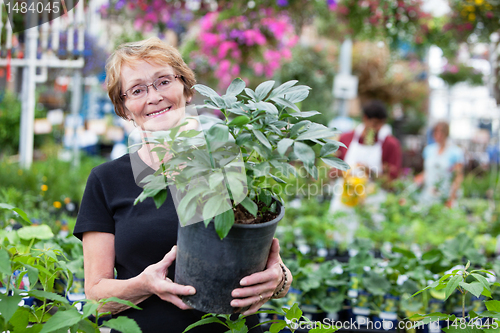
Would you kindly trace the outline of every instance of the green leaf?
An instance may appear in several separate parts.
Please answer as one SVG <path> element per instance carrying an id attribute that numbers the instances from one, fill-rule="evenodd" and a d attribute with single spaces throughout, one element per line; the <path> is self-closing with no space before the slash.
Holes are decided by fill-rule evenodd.
<path id="1" fill-rule="evenodd" d="M 250 118 L 244 115 L 242 115 L 233 119 L 228 125 L 229 126 L 242 126 L 250 122 Z"/>
<path id="2" fill-rule="evenodd" d="M 250 105 L 251 108 L 257 110 L 262 110 L 272 115 L 277 115 L 280 113 L 279 112 L 275 105 L 271 103 L 262 101 L 260 102 L 259 102 L 251 104 Z"/>
<path id="3" fill-rule="evenodd" d="M 138 310 L 142 310 L 140 307 L 131 302 L 127 300 L 120 299 L 116 297 L 112 297 L 108 298 L 99 300 L 99 303 L 104 304 L 106 304 L 110 302 L 114 302 L 125 305 Z"/>
<path id="4" fill-rule="evenodd" d="M 287 327 L 287 323 L 283 320 L 279 320 L 281 321 L 274 323 L 270 326 L 269 331 L 271 333 L 276 333 L 280 332 L 285 328 Z"/>
<path id="5" fill-rule="evenodd" d="M 168 191 L 165 189 L 160 191 L 159 191 L 153 198 L 156 208 L 159 209 L 165 201 L 166 200 L 168 195 Z"/>
<path id="6" fill-rule="evenodd" d="M 204 204 L 203 209 L 203 218 L 204 220 L 213 218 L 214 217 L 220 214 L 222 209 L 221 208 L 222 204 L 225 203 L 225 198 L 221 195 L 216 195 L 212 197 Z M 226 206 L 228 205 L 223 205 Z"/>
<path id="7" fill-rule="evenodd" d="M 60 302 L 64 304 L 70 305 L 69 300 L 64 297 L 58 294 L 41 290 L 40 290 L 33 289 L 28 292 L 28 295 L 41 299 L 47 299 L 56 301 Z"/>
<path id="8" fill-rule="evenodd" d="M 132 319 L 124 316 L 119 316 L 121 317 L 114 318 L 103 322 L 103 326 L 116 330 L 122 333 L 141 333 L 141 330 L 135 321 L 135 320 Z"/>
<path id="9" fill-rule="evenodd" d="M 328 155 L 335 153 L 339 148 L 341 146 L 333 143 L 327 143 L 323 145 L 320 151 L 320 157 L 324 157 Z"/>
<path id="10" fill-rule="evenodd" d="M 484 303 L 486 307 L 489 311 L 500 312 L 500 301 L 494 300 L 488 300 L 490 301 L 485 301 Z"/>
<path id="11" fill-rule="evenodd" d="M 451 277 L 449 281 L 447 283 L 445 289 L 445 300 L 454 292 L 460 283 L 463 279 L 462 275 L 456 275 L 452 277 Z"/>
<path id="12" fill-rule="evenodd" d="M 302 120 L 293 125 L 290 130 L 290 137 L 294 137 L 303 129 L 307 129 L 310 127 L 311 123 L 311 121 L 307 120 Z"/>
<path id="13" fill-rule="evenodd" d="M 299 308 L 297 303 L 294 303 L 292 307 L 288 310 L 286 314 L 286 318 L 291 321 L 294 319 L 299 320 L 302 316 L 302 312 Z"/>
<path id="14" fill-rule="evenodd" d="M 276 176 L 272 174 L 270 174 L 270 177 L 275 180 L 275 181 L 279 183 L 286 184 L 287 182 Z"/>
<path id="15" fill-rule="evenodd" d="M 16 311 L 9 321 L 14 327 L 14 332 L 21 332 L 27 328 L 29 323 L 30 311 L 27 307 L 18 307 Z"/>
<path id="16" fill-rule="evenodd" d="M 94 301 L 87 301 L 83 307 L 83 317 L 87 318 L 88 317 L 91 315 L 95 315 L 100 305 L 98 302 Z"/>
<path id="17" fill-rule="evenodd" d="M 257 204 L 248 197 L 245 197 L 245 198 L 241 203 L 242 206 L 251 214 L 255 217 L 257 216 L 258 208 Z"/>
<path id="18" fill-rule="evenodd" d="M 330 166 L 344 171 L 350 169 L 350 166 L 344 161 L 336 157 L 322 157 L 321 160 Z"/>
<path id="19" fill-rule="evenodd" d="M 320 112 L 316 111 L 308 111 L 304 112 L 297 112 L 289 114 L 293 117 L 298 118 L 307 118 L 311 117 L 315 115 L 321 114 Z"/>
<path id="20" fill-rule="evenodd" d="M 0 313 L 3 318 L 4 318 L 5 322 L 8 322 L 17 310 L 19 302 L 22 300 L 22 296 L 16 295 L 8 296 L 4 294 L 0 293 Z"/>
<path id="21" fill-rule="evenodd" d="M 215 229 L 221 240 L 226 237 L 234 223 L 234 213 L 232 209 L 231 209 L 221 214 L 216 216 L 214 220 L 215 225 Z"/>
<path id="22" fill-rule="evenodd" d="M 255 101 L 258 101 L 258 97 L 257 99 L 255 92 L 251 89 L 249 88 L 245 88 L 245 93 L 251 98 Z"/>
<path id="23" fill-rule="evenodd" d="M 315 159 L 315 153 L 313 149 L 306 144 L 305 144 L 301 142 L 295 142 L 294 145 L 294 152 L 298 159 L 302 161 L 305 164 L 310 165 L 314 165 Z"/>
<path id="24" fill-rule="evenodd" d="M 271 149 L 273 149 L 272 148 L 268 140 L 263 133 L 257 130 L 252 130 L 252 131 L 255 136 L 266 148 Z"/>
<path id="25" fill-rule="evenodd" d="M 78 325 L 78 329 L 79 331 L 83 331 L 85 333 L 99 333 L 100 331 L 99 329 L 94 327 L 92 323 L 91 323 L 89 319 L 83 319 L 85 320 L 81 320 Z"/>
<path id="26" fill-rule="evenodd" d="M 8 251 L 4 249 L 0 248 L 0 273 L 2 274 L 11 275 L 12 273 L 10 260 L 10 256 Z"/>
<path id="27" fill-rule="evenodd" d="M 284 138 L 278 142 L 277 147 L 278 153 L 282 156 L 284 156 L 289 147 L 294 143 L 294 140 L 288 138 Z"/>
<path id="28" fill-rule="evenodd" d="M 285 99 L 293 103 L 297 103 L 302 101 L 308 97 L 310 88 L 305 86 L 297 86 L 292 88 L 285 94 L 284 99 Z"/>
<path id="29" fill-rule="evenodd" d="M 245 89 L 246 85 L 244 81 L 240 78 L 237 78 L 233 80 L 228 88 L 227 87 L 226 93 L 227 95 L 231 95 L 235 96 L 238 95 Z"/>
<path id="30" fill-rule="evenodd" d="M 270 100 L 272 100 L 281 105 L 285 107 L 291 108 L 292 109 L 298 112 L 300 112 L 300 110 L 296 105 L 289 101 L 284 99 L 285 98 L 278 97 L 274 97 Z"/>
<path id="31" fill-rule="evenodd" d="M 227 142 L 229 137 L 229 129 L 226 125 L 220 124 L 214 124 L 208 131 L 208 137 L 209 141 L 222 142 Z"/>
<path id="32" fill-rule="evenodd" d="M 54 237 L 54 235 L 51 229 L 48 225 L 43 224 L 41 225 L 36 225 L 28 226 L 21 228 L 18 230 L 18 234 L 20 238 L 26 240 L 39 239 L 43 240 L 48 239 L 50 239 Z"/>
<path id="33" fill-rule="evenodd" d="M 271 93 L 266 100 L 272 99 L 275 97 L 284 96 L 289 88 L 294 85 L 299 81 L 295 80 L 290 80 L 292 81 L 288 81 L 282 84 L 272 91 Z"/>
<path id="34" fill-rule="evenodd" d="M 244 146 L 244 144 L 252 140 L 252 135 L 249 133 L 246 132 L 244 133 L 239 134 L 236 140 L 236 144 L 241 147 L 242 146 Z"/>
<path id="35" fill-rule="evenodd" d="M 478 282 L 482 284 L 484 288 L 490 292 L 491 292 L 490 284 L 489 283 L 484 276 L 475 273 L 471 273 L 471 274 Z"/>
<path id="36" fill-rule="evenodd" d="M 475 296 L 478 297 L 480 296 L 484 288 L 482 284 L 478 282 L 467 283 L 462 281 L 459 284 L 460 286 Z"/>
<path id="37" fill-rule="evenodd" d="M 200 84 L 195 84 L 192 88 L 199 92 L 201 94 L 205 96 L 210 98 L 214 96 L 219 96 L 213 89 L 207 86 Z"/>
<path id="38" fill-rule="evenodd" d="M 297 140 L 304 140 L 319 139 L 332 137 L 338 133 L 339 132 L 334 130 L 328 129 L 324 129 L 318 130 L 314 129 L 310 129 L 310 130 L 304 132 L 299 135 L 296 139 Z"/>
<path id="39" fill-rule="evenodd" d="M 53 332 L 60 329 L 67 329 L 72 326 L 76 324 L 82 320 L 82 317 L 78 311 L 74 308 L 71 308 L 62 312 L 60 308 L 45 324 L 40 332 L 40 333 L 44 333 Z"/>
<path id="40" fill-rule="evenodd" d="M 228 326 L 221 321 L 221 320 L 216 317 L 207 317 L 209 318 L 204 318 L 188 326 L 183 332 L 183 333 L 188 331 L 196 327 L 207 324 L 214 323 L 218 323 L 227 327 Z"/>
<path id="41" fill-rule="evenodd" d="M 26 213 L 22 210 L 9 204 L 4 203 L 0 203 L 0 208 L 7 209 L 16 212 L 22 219 L 30 224 L 31 224 L 31 222 L 28 217 Z"/>
<path id="42" fill-rule="evenodd" d="M 275 83 L 275 81 L 271 80 L 270 81 L 266 81 L 259 84 L 255 90 L 255 92 L 256 100 L 260 101 L 264 99 L 269 93 L 273 87 Z"/>

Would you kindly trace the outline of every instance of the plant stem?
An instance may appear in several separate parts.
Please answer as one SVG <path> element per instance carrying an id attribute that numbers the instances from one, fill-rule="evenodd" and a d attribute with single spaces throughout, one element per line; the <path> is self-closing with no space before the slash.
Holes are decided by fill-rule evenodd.
<path id="1" fill-rule="evenodd" d="M 462 315 L 465 320 L 465 297 L 466 293 L 463 293 L 462 296 Z"/>

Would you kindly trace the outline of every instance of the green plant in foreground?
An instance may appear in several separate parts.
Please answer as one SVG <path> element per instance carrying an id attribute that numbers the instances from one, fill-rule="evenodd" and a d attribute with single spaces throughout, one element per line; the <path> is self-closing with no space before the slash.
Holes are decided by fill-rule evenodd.
<path id="1" fill-rule="evenodd" d="M 52 231 L 47 225 L 28 225 L 17 230 L 0 230 L 0 282 L 4 289 L 0 293 L 0 330 L 15 333 L 81 332 L 90 333 L 98 333 L 101 326 L 109 327 L 125 333 L 141 333 L 140 329 L 134 320 L 124 317 L 120 317 L 104 321 L 102 325 L 98 325 L 98 319 L 110 313 L 101 313 L 100 309 L 109 302 L 117 302 L 138 309 L 133 303 L 115 298 L 102 299 L 98 301 L 90 300 L 82 300 L 72 303 L 65 297 L 58 292 L 58 280 L 64 280 L 65 290 L 61 293 L 67 293 L 73 283 L 73 274 L 66 265 L 68 261 L 62 251 L 44 242 L 54 238 Z M 29 223 L 28 216 L 22 210 L 6 204 L 0 204 L 0 208 L 7 209 L 17 213 L 25 222 Z M 37 300 L 31 305 L 25 305 L 22 301 L 29 298 Z M 82 311 L 77 310 L 80 306 Z M 92 316 L 96 319 L 91 321 Z"/>
<path id="2" fill-rule="evenodd" d="M 482 274 L 490 275 L 494 275 L 489 271 L 481 269 L 468 271 L 470 265 L 470 261 L 463 269 L 455 269 L 450 273 L 446 274 L 430 285 L 414 294 L 412 297 L 428 289 L 433 288 L 436 290 L 444 290 L 446 300 L 457 290 L 461 296 L 462 317 L 457 318 L 455 315 L 436 312 L 428 314 L 417 314 L 408 318 L 412 320 L 419 320 L 421 323 L 426 324 L 437 321 L 444 321 L 446 327 L 442 329 L 447 333 L 462 332 L 464 331 L 477 333 L 482 332 L 497 332 L 500 325 L 500 301 L 491 299 L 483 302 L 487 310 L 481 313 L 476 313 L 472 310 L 466 316 L 465 307 L 465 300 L 468 293 L 478 297 L 482 295 L 488 298 L 492 298 L 492 286 L 500 286 L 497 282 L 492 283 Z"/>
<path id="3" fill-rule="evenodd" d="M 317 179 L 320 160 L 329 166 L 344 170 L 349 168 L 347 164 L 333 155 L 342 144 L 331 139 L 338 131 L 305 119 L 317 115 L 317 111 L 301 112 L 296 104 L 308 97 L 310 88 L 303 85 L 294 86 L 298 81 L 288 81 L 274 89 L 274 81 L 263 82 L 254 90 L 247 88 L 244 81 L 238 78 L 229 85 L 225 95 L 221 96 L 209 87 L 197 84 L 193 88 L 208 98 L 202 108 L 216 109 L 221 111 L 225 119 L 216 121 L 206 133 L 206 139 L 199 140 L 194 130 L 179 132 L 179 127 L 166 131 L 145 134 L 149 143 L 157 146 L 152 149 L 164 163 L 155 174 L 145 178 L 144 182 L 148 183 L 136 201 L 142 201 L 148 197 L 153 197 L 158 207 L 165 201 L 168 183 L 175 179 L 175 184 L 180 191 L 187 191 L 177 209 L 181 221 L 187 221 L 195 216 L 198 210 L 203 210 L 199 214 L 207 224 L 215 216 L 215 229 L 221 238 L 225 237 L 238 216 L 234 213 L 239 209 L 243 216 L 247 213 L 257 217 L 275 209 L 276 203 L 271 197 L 279 198 L 279 191 L 272 187 L 274 182 L 283 184 L 290 175 L 297 175 L 296 167 L 300 165 L 305 169 L 308 176 Z M 194 184 L 193 178 L 203 180 Z M 165 155 L 170 157 L 164 162 Z"/>
<path id="4" fill-rule="evenodd" d="M 312 322 L 307 318 L 302 316 L 302 312 L 299 308 L 296 302 L 292 307 L 288 308 L 284 307 L 278 310 L 262 310 L 257 312 L 257 314 L 265 313 L 280 316 L 285 319 L 274 319 L 262 322 L 255 326 L 270 324 L 270 326 L 266 333 L 277 333 L 285 329 L 295 332 L 300 326 L 310 328 L 309 333 L 331 333 L 337 331 L 338 329 L 334 327 L 324 327 L 319 323 Z M 246 323 L 246 317 L 249 316 L 239 315 L 237 319 L 232 320 L 230 315 L 210 314 L 203 315 L 202 319 L 186 328 L 183 333 L 202 325 L 213 323 L 218 323 L 228 328 L 228 332 L 233 333 L 247 333 L 252 327 L 249 328 Z"/>

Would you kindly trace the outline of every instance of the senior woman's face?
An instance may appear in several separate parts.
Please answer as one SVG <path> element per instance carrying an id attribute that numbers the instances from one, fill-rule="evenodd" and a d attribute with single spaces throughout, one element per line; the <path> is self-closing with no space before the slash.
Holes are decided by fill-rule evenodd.
<path id="1" fill-rule="evenodd" d="M 139 90 L 136 89 L 138 85 L 148 85 L 147 92 L 143 97 L 138 97 L 124 96 L 124 104 L 127 114 L 138 126 L 145 130 L 155 131 L 156 130 L 167 130 L 180 124 L 184 117 L 185 113 L 186 99 L 184 93 L 184 86 L 181 81 L 181 77 L 175 78 L 171 77 L 176 74 L 172 67 L 168 65 L 160 65 L 154 64 L 144 61 L 140 61 L 131 65 L 124 65 L 121 71 L 122 95 L 129 91 L 129 96 L 131 91 L 136 95 Z M 156 81 L 156 86 L 164 85 L 157 91 L 151 84 Z M 172 81 L 165 81 L 165 78 L 172 78 Z"/>

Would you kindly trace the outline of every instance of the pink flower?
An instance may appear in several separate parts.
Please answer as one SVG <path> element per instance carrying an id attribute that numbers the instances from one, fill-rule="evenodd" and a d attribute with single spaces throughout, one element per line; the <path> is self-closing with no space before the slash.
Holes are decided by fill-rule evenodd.
<path id="1" fill-rule="evenodd" d="M 449 68 L 449 72 L 453 73 L 454 74 L 458 72 L 458 66 L 454 65 L 451 65 Z"/>
<path id="2" fill-rule="evenodd" d="M 234 77 L 238 76 L 240 73 L 240 66 L 238 64 L 234 64 L 231 69 L 231 76 Z"/>
<path id="3" fill-rule="evenodd" d="M 494 16 L 493 12 L 489 11 L 487 13 L 486 11 L 486 16 L 488 19 L 492 19 Z"/>
<path id="4" fill-rule="evenodd" d="M 261 63 L 254 63 L 253 66 L 254 71 L 257 76 L 261 76 L 263 74 L 264 70 L 264 65 Z"/>
<path id="5" fill-rule="evenodd" d="M 218 46 L 219 42 L 219 35 L 207 32 L 207 33 L 200 34 L 200 41 L 201 39 L 203 44 L 204 43 L 206 47 L 211 48 Z"/>
<path id="6" fill-rule="evenodd" d="M 144 20 L 147 21 L 154 23 L 157 23 L 158 21 L 157 13 L 155 12 L 149 12 L 144 16 Z"/>

